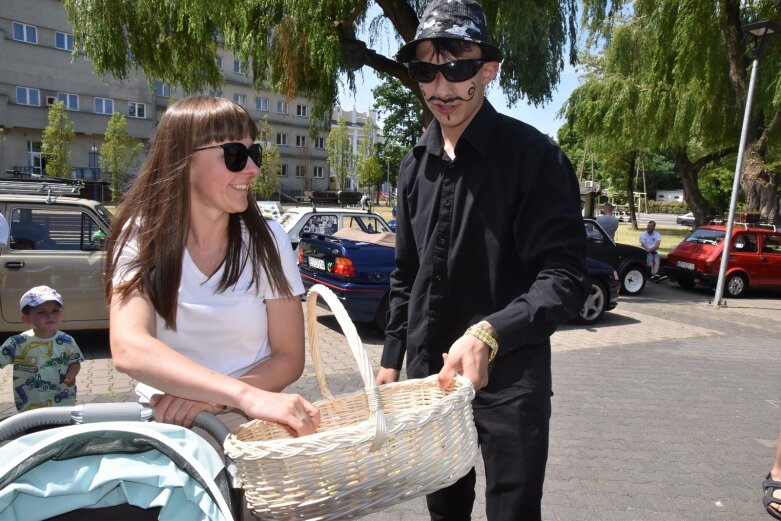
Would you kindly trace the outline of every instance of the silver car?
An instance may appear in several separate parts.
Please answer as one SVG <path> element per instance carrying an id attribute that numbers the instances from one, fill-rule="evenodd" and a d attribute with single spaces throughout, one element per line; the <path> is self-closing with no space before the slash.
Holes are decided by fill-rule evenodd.
<path id="1" fill-rule="evenodd" d="M 330 235 L 343 228 L 350 228 L 369 233 L 391 232 L 390 228 L 382 217 L 375 213 L 370 211 L 337 207 L 316 207 L 309 206 L 292 208 L 284 212 L 278 221 L 290 238 L 292 247 L 296 248 L 301 237 L 307 233 L 317 233 Z"/>

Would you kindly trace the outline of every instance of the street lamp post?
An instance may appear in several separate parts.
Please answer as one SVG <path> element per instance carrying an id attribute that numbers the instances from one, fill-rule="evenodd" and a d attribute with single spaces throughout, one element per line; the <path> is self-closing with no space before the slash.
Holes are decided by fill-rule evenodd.
<path id="1" fill-rule="evenodd" d="M 743 26 L 743 31 L 752 34 L 756 40 L 755 49 L 745 107 L 744 116 L 733 183 L 729 210 L 721 260 L 715 295 L 711 302 L 716 308 L 726 306 L 726 302 L 722 299 L 726 272 L 730 250 L 736 203 L 744 161 L 745 151 L 748 134 L 753 97 L 758 66 L 765 37 L 781 32 L 781 23 L 774 21 L 762 21 Z"/>
<path id="2" fill-rule="evenodd" d="M 391 203 L 391 194 L 390 173 L 390 161 L 386 159 L 387 171 L 387 191 L 386 206 L 391 206 L 390 201 Z"/>

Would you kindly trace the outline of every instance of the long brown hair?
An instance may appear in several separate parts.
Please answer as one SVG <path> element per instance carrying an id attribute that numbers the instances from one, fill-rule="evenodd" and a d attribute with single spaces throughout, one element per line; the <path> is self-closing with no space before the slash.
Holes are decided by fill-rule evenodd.
<path id="1" fill-rule="evenodd" d="M 168 108 L 158 124 L 149 153 L 140 174 L 120 203 L 118 214 L 114 220 L 107 248 L 107 266 L 104 284 L 106 296 L 109 302 L 114 292 L 123 300 L 136 290 L 146 296 L 169 328 L 175 330 L 177 299 L 181 276 L 183 254 L 189 226 L 190 204 L 189 180 L 191 156 L 194 149 L 210 143 L 242 140 L 249 136 L 254 141 L 257 136 L 257 127 L 247 112 L 240 106 L 226 99 L 201 96 L 192 96 L 176 102 Z M 223 291 L 235 285 L 247 262 L 251 263 L 256 292 L 264 269 L 274 290 L 281 295 L 291 296 L 291 290 L 283 271 L 273 235 L 262 216 L 250 191 L 248 195 L 248 209 L 241 213 L 229 215 L 228 244 L 223 273 L 217 290 Z M 136 273 L 114 289 L 112 279 L 122 251 L 132 237 L 137 238 L 139 253 L 126 268 Z M 245 251 L 242 239 L 242 221 L 249 232 L 249 243 Z"/>

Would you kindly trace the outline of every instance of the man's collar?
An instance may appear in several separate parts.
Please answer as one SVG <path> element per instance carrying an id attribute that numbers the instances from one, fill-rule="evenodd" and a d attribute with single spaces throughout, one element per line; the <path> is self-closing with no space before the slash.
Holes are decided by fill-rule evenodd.
<path id="1" fill-rule="evenodd" d="M 493 139 L 492 135 L 498 119 L 498 114 L 488 100 L 484 99 L 482 106 L 459 139 L 456 148 L 457 154 L 463 140 L 467 142 L 482 158 L 487 156 L 489 147 Z M 440 125 L 437 119 L 433 119 L 413 149 L 413 153 L 418 160 L 425 150 L 434 155 L 441 155 L 443 150 L 443 142 Z"/>

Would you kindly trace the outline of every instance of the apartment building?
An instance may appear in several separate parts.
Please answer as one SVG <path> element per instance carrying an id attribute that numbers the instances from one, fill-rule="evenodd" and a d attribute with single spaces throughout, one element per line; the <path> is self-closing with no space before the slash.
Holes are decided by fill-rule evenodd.
<path id="1" fill-rule="evenodd" d="M 151 81 L 139 71 L 123 81 L 97 75 L 86 57 L 73 57 L 73 35 L 61 0 L 0 0 L 0 157 L 0 173 L 21 172 L 37 175 L 42 174 L 41 135 L 48 122 L 48 107 L 57 100 L 63 101 L 70 112 L 76 134 L 70 151 L 74 178 L 100 182 L 106 180 L 99 170 L 99 152 L 107 124 L 112 114 L 118 111 L 126 116 L 129 134 L 147 143 L 152 135 L 156 122 L 174 98 L 181 98 L 185 94 L 174 86 Z M 257 122 L 267 116 L 272 129 L 273 139 L 280 149 L 282 166 L 280 176 L 282 196 L 295 196 L 306 190 L 327 190 L 329 179 L 325 142 L 329 129 L 324 127 L 313 140 L 310 135 L 311 102 L 301 96 L 290 99 L 276 93 L 253 89 L 247 66 L 226 50 L 221 50 L 217 59 L 226 80 L 220 90 L 203 93 L 231 99 L 245 107 Z M 136 171 L 144 158 L 140 156 Z"/>

